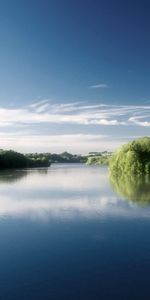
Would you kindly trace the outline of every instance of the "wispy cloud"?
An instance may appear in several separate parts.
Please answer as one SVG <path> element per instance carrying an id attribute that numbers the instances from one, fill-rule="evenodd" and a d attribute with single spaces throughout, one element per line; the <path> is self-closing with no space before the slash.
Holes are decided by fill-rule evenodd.
<path id="1" fill-rule="evenodd" d="M 15 126 L 31 125 L 36 124 L 68 124 L 87 125 L 122 126 L 129 125 L 149 127 L 150 125 L 150 105 L 145 106 L 123 105 L 110 105 L 100 104 L 88 105 L 80 102 L 59 104 L 61 103 L 55 104 L 47 100 L 43 100 L 45 101 L 38 102 L 25 107 L 15 108 L 17 109 L 7 108 L 0 108 L 0 127 Z"/>
<path id="2" fill-rule="evenodd" d="M 131 123 L 139 126 L 150 127 L 150 121 L 145 120 L 145 115 L 141 116 L 134 116 L 130 118 L 129 119 L 130 122 L 133 122 Z M 149 117 L 149 120 L 150 120 L 150 116 L 149 114 L 147 117 L 148 119 Z"/>
<path id="3" fill-rule="evenodd" d="M 109 87 L 108 84 L 102 83 L 98 83 L 100 84 L 91 85 L 90 88 L 96 89 L 107 88 Z"/>
<path id="4" fill-rule="evenodd" d="M 121 105 L 91 104 L 81 102 L 67 103 L 54 103 L 48 100 L 43 100 L 24 107 L 12 108 L 8 108 L 0 107 L 0 148 L 8 149 L 12 148 L 22 152 L 39 151 L 61 152 L 67 149 L 69 152 L 86 153 L 90 151 L 114 150 L 123 143 L 129 140 L 130 138 L 123 139 L 119 137 L 117 139 L 113 133 L 113 138 L 111 138 L 112 130 L 112 126 L 118 130 L 119 134 L 123 131 L 127 133 L 129 131 L 130 135 L 135 134 L 135 127 L 139 128 L 145 132 L 150 126 L 150 106 L 140 105 L 142 106 L 126 105 Z M 109 136 L 104 136 L 106 131 Z M 103 134 L 96 134 L 100 132 Z"/>

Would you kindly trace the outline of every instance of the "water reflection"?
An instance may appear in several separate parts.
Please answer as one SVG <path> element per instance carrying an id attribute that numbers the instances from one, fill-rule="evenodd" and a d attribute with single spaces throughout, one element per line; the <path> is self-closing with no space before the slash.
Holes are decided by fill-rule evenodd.
<path id="1" fill-rule="evenodd" d="M 149 299 L 150 241 L 149 229 L 150 223 L 150 211 L 149 207 L 144 208 L 136 205 L 118 196 L 110 186 L 107 168 L 78 165 L 55 165 L 46 170 L 23 170 L 12 172 L 1 173 L 0 188 L 0 239 L 1 243 L 0 250 L 0 299 L 11 300 L 26 300 L 70 299 L 74 300 L 79 299 L 93 300 L 100 299 Z"/>
<path id="2" fill-rule="evenodd" d="M 52 217 L 57 218 L 76 218 L 80 216 L 88 217 L 98 217 L 105 214 L 115 208 L 117 199 L 112 193 L 111 189 L 108 182 L 107 171 L 105 167 L 101 169 L 96 167 L 93 168 L 82 165 L 55 165 L 46 170 L 23 170 L 12 172 L 1 173 L 0 188 L 0 216 L 5 217 L 15 217 L 46 218 Z"/>
<path id="3" fill-rule="evenodd" d="M 16 182 L 20 180 L 24 177 L 27 176 L 27 172 L 21 171 L 23 172 L 17 171 L 11 171 L 5 170 L 7 171 L 0 171 L 0 184 L 7 183 L 11 183 Z"/>
<path id="4" fill-rule="evenodd" d="M 42 168 L 38 169 L 33 169 L 17 170 L 1 170 L 0 173 L 0 184 L 4 182 L 7 183 L 13 183 L 21 180 L 25 177 L 29 175 L 31 173 L 32 175 L 33 171 L 35 173 L 43 174 L 47 174 L 48 170 L 48 168 Z"/>
<path id="5" fill-rule="evenodd" d="M 124 198 L 128 198 L 134 201 L 142 201 L 145 203 L 149 203 L 150 188 L 149 181 L 143 182 L 135 180 L 134 184 L 128 179 L 120 181 L 115 178 L 111 178 L 111 182 L 116 193 L 112 189 L 108 179 L 108 172 L 107 168 L 96 167 L 90 167 L 82 165 L 55 165 L 47 169 L 41 169 L 13 171 L 0 173 L 0 217 L 15 218 L 49 219 L 53 218 L 66 219 L 89 218 L 94 218 L 103 219 L 103 218 L 120 216 L 129 217 L 137 216 L 137 213 L 144 214 L 145 217 L 145 212 L 137 212 L 137 207 L 131 205 L 131 202 L 124 201 Z M 145 211 L 148 217 L 150 214 L 150 210 Z M 118 194 L 124 197 L 122 198 L 118 197 L 117 194 Z"/>
<path id="6" fill-rule="evenodd" d="M 113 188 L 116 193 L 122 197 L 125 198 L 130 201 L 137 203 L 137 204 L 142 206 L 146 206 L 150 205 L 150 177 L 148 176 L 133 176 L 125 175 L 121 177 L 118 177 L 114 175 L 110 175 L 110 181 Z"/>

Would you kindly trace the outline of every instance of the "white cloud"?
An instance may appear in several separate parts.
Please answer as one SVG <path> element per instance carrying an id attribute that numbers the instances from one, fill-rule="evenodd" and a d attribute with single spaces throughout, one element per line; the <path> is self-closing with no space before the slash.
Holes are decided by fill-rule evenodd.
<path id="1" fill-rule="evenodd" d="M 96 89 L 103 88 L 108 88 L 108 85 L 104 83 L 100 83 L 100 84 L 91 85 L 90 88 Z"/>
<path id="2" fill-rule="evenodd" d="M 112 139 L 111 134 L 112 127 L 118 127 L 120 133 L 120 126 L 124 126 L 125 130 L 130 130 L 133 126 L 146 128 L 150 127 L 150 106 L 124 105 L 88 104 L 86 102 L 60 103 L 55 104 L 47 99 L 23 107 L 15 108 L 8 108 L 0 107 L 0 148 L 11 148 L 21 152 L 40 151 L 61 152 L 67 150 L 75 153 L 86 153 L 90 151 L 114 150 L 124 142 L 128 141 L 130 138 L 125 139 L 118 137 Z M 79 134 L 82 132 L 90 133 L 91 125 L 93 125 L 99 129 L 102 134 Z M 61 133 L 57 129 L 57 125 L 66 125 L 66 129 L 61 136 L 61 134 L 56 135 L 55 133 Z M 107 132 L 109 132 L 108 138 L 104 134 L 104 126 L 108 127 Z M 76 134 L 68 134 L 68 132 L 72 132 L 72 128 L 74 128 Z M 129 126 L 126 129 L 125 126 Z M 51 130 L 52 127 L 55 130 Z M 130 133 L 132 135 L 131 130 Z"/>
<path id="3" fill-rule="evenodd" d="M 150 106 L 143 106 L 107 105 L 103 104 L 91 105 L 86 105 L 81 102 L 59 104 L 53 104 L 47 100 L 43 100 L 43 101 L 32 104 L 28 106 L 14 109 L 10 108 L 0 108 L 0 127 L 9 126 L 19 125 L 24 125 L 43 124 L 49 124 L 53 123 L 68 124 L 91 125 L 92 124 L 97 125 L 116 126 L 121 125 L 125 125 L 150 126 Z"/>
<path id="4" fill-rule="evenodd" d="M 131 117 L 129 120 L 131 123 L 136 125 L 146 127 L 150 127 L 150 121 L 148 121 L 144 120 L 145 118 L 145 116 L 140 116 L 136 117 Z M 143 120 L 142 122 L 141 119 L 143 119 Z"/>

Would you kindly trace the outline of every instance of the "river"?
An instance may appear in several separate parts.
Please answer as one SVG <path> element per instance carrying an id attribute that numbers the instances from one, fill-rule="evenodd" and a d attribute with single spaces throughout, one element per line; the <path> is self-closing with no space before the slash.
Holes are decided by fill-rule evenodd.
<path id="1" fill-rule="evenodd" d="M 117 300 L 150 299 L 150 294 L 149 280 L 150 270 L 150 181 L 140 183 L 129 181 L 117 182 L 110 179 L 107 168 L 95 166 L 88 166 L 80 164 L 54 164 L 48 169 L 41 169 L 6 171 L 0 173 L 0 300 L 47 300 L 51 299 L 64 300 L 100 300 L 113 299 Z"/>

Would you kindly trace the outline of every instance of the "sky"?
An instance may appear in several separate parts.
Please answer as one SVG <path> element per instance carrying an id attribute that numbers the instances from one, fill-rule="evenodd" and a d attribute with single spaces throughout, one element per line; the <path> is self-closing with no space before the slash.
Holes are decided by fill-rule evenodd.
<path id="1" fill-rule="evenodd" d="M 22 152 L 53 152 L 60 153 L 64 151 L 75 153 L 87 153 L 91 151 L 101 151 L 108 150 L 113 151 L 122 144 L 139 137 L 150 135 L 150 1 L 128 0 L 124 1 L 116 0 L 15 0 L 0 0 L 0 148 L 11 149 Z"/>

